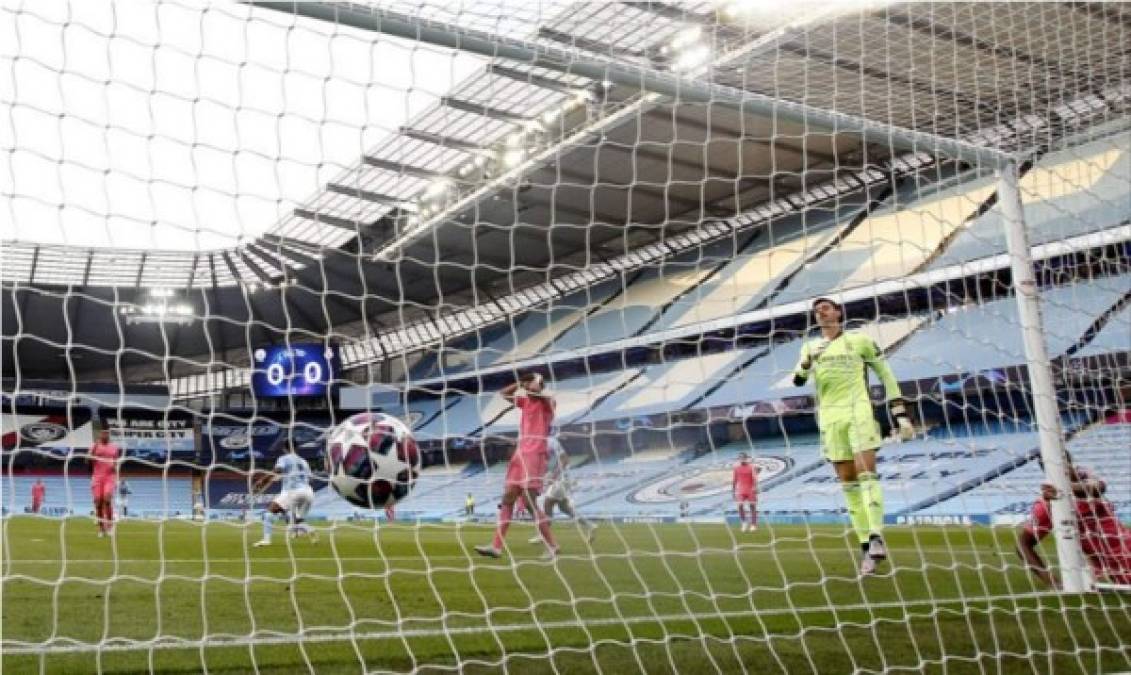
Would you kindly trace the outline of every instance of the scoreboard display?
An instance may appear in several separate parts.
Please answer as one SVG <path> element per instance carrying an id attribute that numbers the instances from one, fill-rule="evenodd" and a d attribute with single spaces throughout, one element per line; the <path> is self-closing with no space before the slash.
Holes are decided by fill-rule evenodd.
<path id="1" fill-rule="evenodd" d="M 255 395 L 264 397 L 315 396 L 324 395 L 337 374 L 340 362 L 337 347 L 318 343 L 267 346 L 256 349 L 254 353 L 252 388 Z"/>

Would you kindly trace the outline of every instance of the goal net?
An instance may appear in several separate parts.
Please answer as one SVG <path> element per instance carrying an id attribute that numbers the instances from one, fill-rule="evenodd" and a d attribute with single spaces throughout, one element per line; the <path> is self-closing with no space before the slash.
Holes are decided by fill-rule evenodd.
<path id="1" fill-rule="evenodd" d="M 1131 9 L 1121 3 L 449 2 L 328 3 L 0 2 L 3 369 L 1 667 L 15 671 L 356 672 L 1118 671 L 1131 669 L 1131 390 L 1131 130 L 1129 126 Z M 396 417 L 414 438 L 378 444 L 354 414 Z M 342 499 L 344 474 L 395 483 L 403 500 L 365 483 L 363 505 Z M 411 454 L 420 466 L 385 473 Z M 351 437 L 373 448 L 354 455 Z"/>

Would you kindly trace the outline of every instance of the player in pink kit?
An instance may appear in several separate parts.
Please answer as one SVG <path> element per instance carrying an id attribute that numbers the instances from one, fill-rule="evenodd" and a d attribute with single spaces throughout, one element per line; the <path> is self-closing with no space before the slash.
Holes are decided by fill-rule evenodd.
<path id="1" fill-rule="evenodd" d="M 749 532 L 757 529 L 757 511 L 756 504 L 757 498 L 756 483 L 757 470 L 751 462 L 747 453 L 743 452 L 739 456 L 739 464 L 733 469 L 732 491 L 736 502 L 740 520 L 743 521 L 742 532 Z M 749 507 L 749 521 L 746 520 L 746 511 Z"/>
<path id="2" fill-rule="evenodd" d="M 32 503 L 31 510 L 33 514 L 37 514 L 40 512 L 45 496 L 45 486 L 42 481 L 42 479 L 37 479 L 35 484 L 33 484 L 31 492 L 32 494 Z"/>
<path id="3" fill-rule="evenodd" d="M 499 393 L 509 402 L 513 403 L 521 412 L 518 445 L 510 460 L 505 478 L 505 488 L 498 516 L 498 523 L 492 544 L 474 547 L 479 554 L 497 558 L 501 556 L 504 540 L 514 513 L 515 503 L 521 498 L 527 509 L 532 514 L 551 557 L 556 554 L 558 548 L 550 528 L 549 520 L 536 501 L 541 491 L 549 457 L 548 440 L 553 422 L 556 406 L 554 399 L 545 388 L 541 375 L 529 374 L 520 378 L 519 382 L 507 386 Z"/>
<path id="4" fill-rule="evenodd" d="M 1121 524 L 1110 501 L 1103 498 L 1107 485 L 1084 468 L 1070 467 L 1069 471 L 1077 516 L 1077 530 L 1080 536 L 1081 548 L 1097 580 L 1123 585 L 1131 585 L 1131 531 Z M 1051 510 L 1048 501 L 1057 498 L 1057 489 L 1045 483 L 1041 488 L 1041 498 L 1034 503 L 1028 521 L 1020 527 L 1017 537 L 1017 553 L 1037 577 L 1051 586 L 1058 587 L 1058 582 L 1035 548 L 1052 530 Z"/>
<path id="5" fill-rule="evenodd" d="M 115 491 L 117 462 L 121 454 L 119 448 L 110 442 L 109 430 L 104 429 L 100 431 L 99 439 L 90 449 L 88 457 L 92 467 L 91 488 L 94 508 L 99 530 L 98 536 L 102 537 L 113 532 L 113 496 Z"/>

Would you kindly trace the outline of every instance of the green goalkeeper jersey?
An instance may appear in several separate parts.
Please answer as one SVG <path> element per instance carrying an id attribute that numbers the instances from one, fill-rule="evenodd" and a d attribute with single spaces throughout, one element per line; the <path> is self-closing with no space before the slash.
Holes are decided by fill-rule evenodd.
<path id="1" fill-rule="evenodd" d="M 794 383 L 801 386 L 812 374 L 816 390 L 818 420 L 821 426 L 835 422 L 851 420 L 859 416 L 873 417 L 869 394 L 867 368 L 871 368 L 878 376 L 885 390 L 885 398 L 890 401 L 901 396 L 899 384 L 874 340 L 858 331 L 845 331 L 831 341 L 823 337 L 809 340 L 803 344 L 799 361 L 794 373 Z M 809 368 L 803 367 L 809 361 Z"/>

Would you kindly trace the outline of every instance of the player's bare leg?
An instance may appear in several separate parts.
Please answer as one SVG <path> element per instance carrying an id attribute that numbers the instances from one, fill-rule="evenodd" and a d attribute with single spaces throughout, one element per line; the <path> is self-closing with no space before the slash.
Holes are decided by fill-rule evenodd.
<path id="1" fill-rule="evenodd" d="M 738 515 L 741 525 L 741 532 L 748 532 L 748 525 L 746 519 L 746 507 L 745 502 L 739 501 L 737 504 L 737 509 Z"/>
<path id="2" fill-rule="evenodd" d="M 568 499 L 561 503 L 560 507 L 563 513 L 571 518 L 587 531 L 585 534 L 587 542 L 592 543 L 595 536 L 596 524 L 584 517 L 579 515 L 574 508 L 571 501 Z"/>
<path id="3" fill-rule="evenodd" d="M 311 543 L 318 543 L 319 539 L 317 531 L 302 518 L 292 517 L 292 522 L 288 529 L 288 534 L 294 538 L 303 537 L 307 537 Z"/>
<path id="4" fill-rule="evenodd" d="M 482 545 L 474 547 L 475 552 L 487 557 L 500 558 L 506 534 L 509 528 L 514 511 L 514 506 L 522 490 L 516 485 L 508 485 L 505 490 L 501 501 L 496 529 L 492 545 Z"/>
<path id="5" fill-rule="evenodd" d="M 262 518 L 263 528 L 263 534 L 262 539 L 254 544 L 255 547 L 263 547 L 271 545 L 272 541 L 271 538 L 273 527 L 273 520 L 280 516 L 286 517 L 284 509 L 277 503 L 272 501 L 268 506 L 264 513 Z"/>
<path id="6" fill-rule="evenodd" d="M 546 498 L 543 503 L 543 507 L 545 511 L 547 519 L 551 518 L 555 505 L 567 516 L 572 519 L 585 529 L 585 535 L 587 542 L 591 543 L 595 537 L 596 524 L 582 516 L 578 515 L 570 500 L 559 500 Z M 534 544 L 541 543 L 542 540 L 540 536 L 530 538 L 529 543 Z"/>
<path id="7" fill-rule="evenodd" d="M 547 519 L 552 519 L 554 507 L 557 501 L 547 496 L 547 497 L 543 499 L 543 509 Z M 537 533 L 529 539 L 527 543 L 534 544 L 540 544 L 544 542 L 540 533 Z"/>
<path id="8" fill-rule="evenodd" d="M 101 498 L 97 498 L 93 500 L 94 514 L 98 531 L 98 537 L 100 538 L 105 536 L 107 528 L 107 522 L 105 516 L 105 499 Z"/>
<path id="9" fill-rule="evenodd" d="M 522 497 L 527 507 L 528 511 L 532 516 L 539 533 L 547 548 L 546 557 L 551 558 L 557 554 L 559 548 L 552 533 L 549 516 L 538 506 L 537 494 L 528 489 L 522 491 Z"/>

